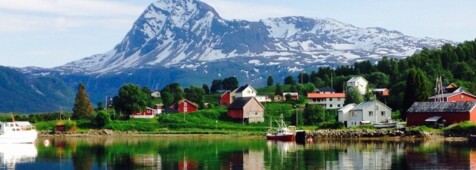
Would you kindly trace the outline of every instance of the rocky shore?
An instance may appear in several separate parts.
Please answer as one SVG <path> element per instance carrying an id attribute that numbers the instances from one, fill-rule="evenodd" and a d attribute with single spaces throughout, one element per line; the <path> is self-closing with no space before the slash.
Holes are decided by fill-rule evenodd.
<path id="1" fill-rule="evenodd" d="M 322 130 L 310 131 L 306 132 L 306 138 L 318 139 L 321 138 L 335 138 L 346 139 L 369 138 L 390 138 L 408 140 L 416 140 L 423 139 L 421 140 L 430 139 L 455 140 L 467 140 L 467 136 L 464 136 L 452 134 L 445 134 L 441 132 L 435 132 L 413 131 L 409 131 L 394 129 L 361 129 L 351 130 L 347 129 L 345 130 Z"/>
<path id="2" fill-rule="evenodd" d="M 427 139 L 434 140 L 432 139 L 445 140 L 467 140 L 468 136 L 457 134 L 445 134 L 441 132 L 408 131 L 395 129 L 346 129 L 342 130 L 330 129 L 322 130 L 306 131 L 305 139 L 323 139 L 327 138 L 332 139 L 373 139 L 380 140 L 378 139 L 388 138 L 400 140 L 423 140 Z M 205 136 L 231 136 L 236 135 L 241 136 L 238 134 L 179 134 L 169 133 L 165 134 L 157 133 L 145 133 L 137 131 L 127 131 L 123 132 L 119 131 L 115 131 L 107 129 L 99 129 L 95 130 L 91 129 L 91 130 L 85 132 L 79 133 L 60 133 L 54 134 L 46 132 L 40 132 L 39 136 L 109 136 Z M 253 135 L 258 137 L 260 135 Z M 250 136 L 249 134 L 244 136 Z"/>

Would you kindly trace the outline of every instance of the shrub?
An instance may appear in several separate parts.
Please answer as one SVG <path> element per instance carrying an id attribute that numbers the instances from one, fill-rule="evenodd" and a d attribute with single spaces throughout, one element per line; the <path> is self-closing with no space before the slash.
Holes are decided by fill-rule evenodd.
<path id="1" fill-rule="evenodd" d="M 94 118 L 92 123 L 93 123 L 94 126 L 98 128 L 102 128 L 103 127 L 107 124 L 111 122 L 111 119 L 109 114 L 105 111 L 99 111 Z"/>
<path id="2" fill-rule="evenodd" d="M 460 123 L 452 125 L 442 130 L 447 133 L 458 134 L 464 134 L 462 135 L 471 134 L 476 134 L 476 123 L 471 122 L 467 121 L 465 121 Z"/>
<path id="3" fill-rule="evenodd" d="M 342 129 L 344 126 L 344 124 L 340 122 L 321 122 L 323 123 L 319 123 L 317 126 L 317 129 Z"/>

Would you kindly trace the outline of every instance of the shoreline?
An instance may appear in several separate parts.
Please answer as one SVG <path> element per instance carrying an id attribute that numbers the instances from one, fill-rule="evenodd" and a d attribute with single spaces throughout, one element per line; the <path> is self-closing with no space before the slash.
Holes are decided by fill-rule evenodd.
<path id="1" fill-rule="evenodd" d="M 445 134 L 437 132 L 421 132 L 423 131 L 416 132 L 412 131 L 412 132 L 393 129 L 374 129 L 370 130 L 366 129 L 360 130 L 350 130 L 324 130 L 306 131 L 306 139 L 313 139 L 313 141 L 327 140 L 368 141 L 390 141 L 399 142 L 426 141 L 430 140 L 447 141 L 469 141 L 468 137 L 451 134 Z M 128 131 L 124 132 L 105 129 L 98 130 L 93 130 L 83 133 L 66 133 L 60 134 L 38 133 L 38 137 L 121 137 L 125 136 L 138 137 L 191 137 L 195 138 L 200 137 L 241 137 L 260 138 L 264 138 L 265 134 L 258 134 L 254 132 L 246 133 L 242 132 L 236 133 L 181 133 L 178 130 L 176 134 L 173 131 L 165 133 L 154 133 L 134 131 Z"/>

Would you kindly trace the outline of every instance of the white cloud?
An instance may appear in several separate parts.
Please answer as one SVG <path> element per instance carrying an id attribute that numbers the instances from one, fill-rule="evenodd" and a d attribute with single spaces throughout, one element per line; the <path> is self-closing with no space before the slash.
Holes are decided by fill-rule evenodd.
<path id="1" fill-rule="evenodd" d="M 53 14 L 65 16 L 114 16 L 135 15 L 144 9 L 144 7 L 129 5 L 124 4 L 113 1 L 97 0 L 0 0 L 0 9 L 13 11 L 20 12 L 29 12 L 38 13 Z"/>
<path id="2" fill-rule="evenodd" d="M 109 24 L 113 23 L 121 25 L 113 25 L 116 27 L 129 27 L 132 23 L 132 21 L 138 17 L 144 9 L 144 6 L 140 6 L 128 5 L 113 1 L 97 0 L 0 0 L 0 20 L 3 22 L 0 25 L 0 32 L 16 32 L 39 31 L 49 30 L 62 31 L 72 28 L 90 26 L 101 26 L 113 28 Z"/>

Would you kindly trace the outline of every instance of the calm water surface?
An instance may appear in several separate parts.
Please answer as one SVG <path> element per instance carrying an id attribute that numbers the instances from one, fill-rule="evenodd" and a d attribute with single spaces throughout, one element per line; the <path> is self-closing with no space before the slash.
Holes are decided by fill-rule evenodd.
<path id="1" fill-rule="evenodd" d="M 0 145 L 0 169 L 476 169 L 476 148 L 464 142 L 418 142 L 410 143 L 406 142 L 344 141 L 320 141 L 312 144 L 300 145 L 290 142 L 270 142 L 260 138 L 239 137 L 89 137 L 65 137 L 57 138 L 40 138 L 36 144 L 20 144 Z M 42 142 L 47 139 L 50 143 Z"/>

